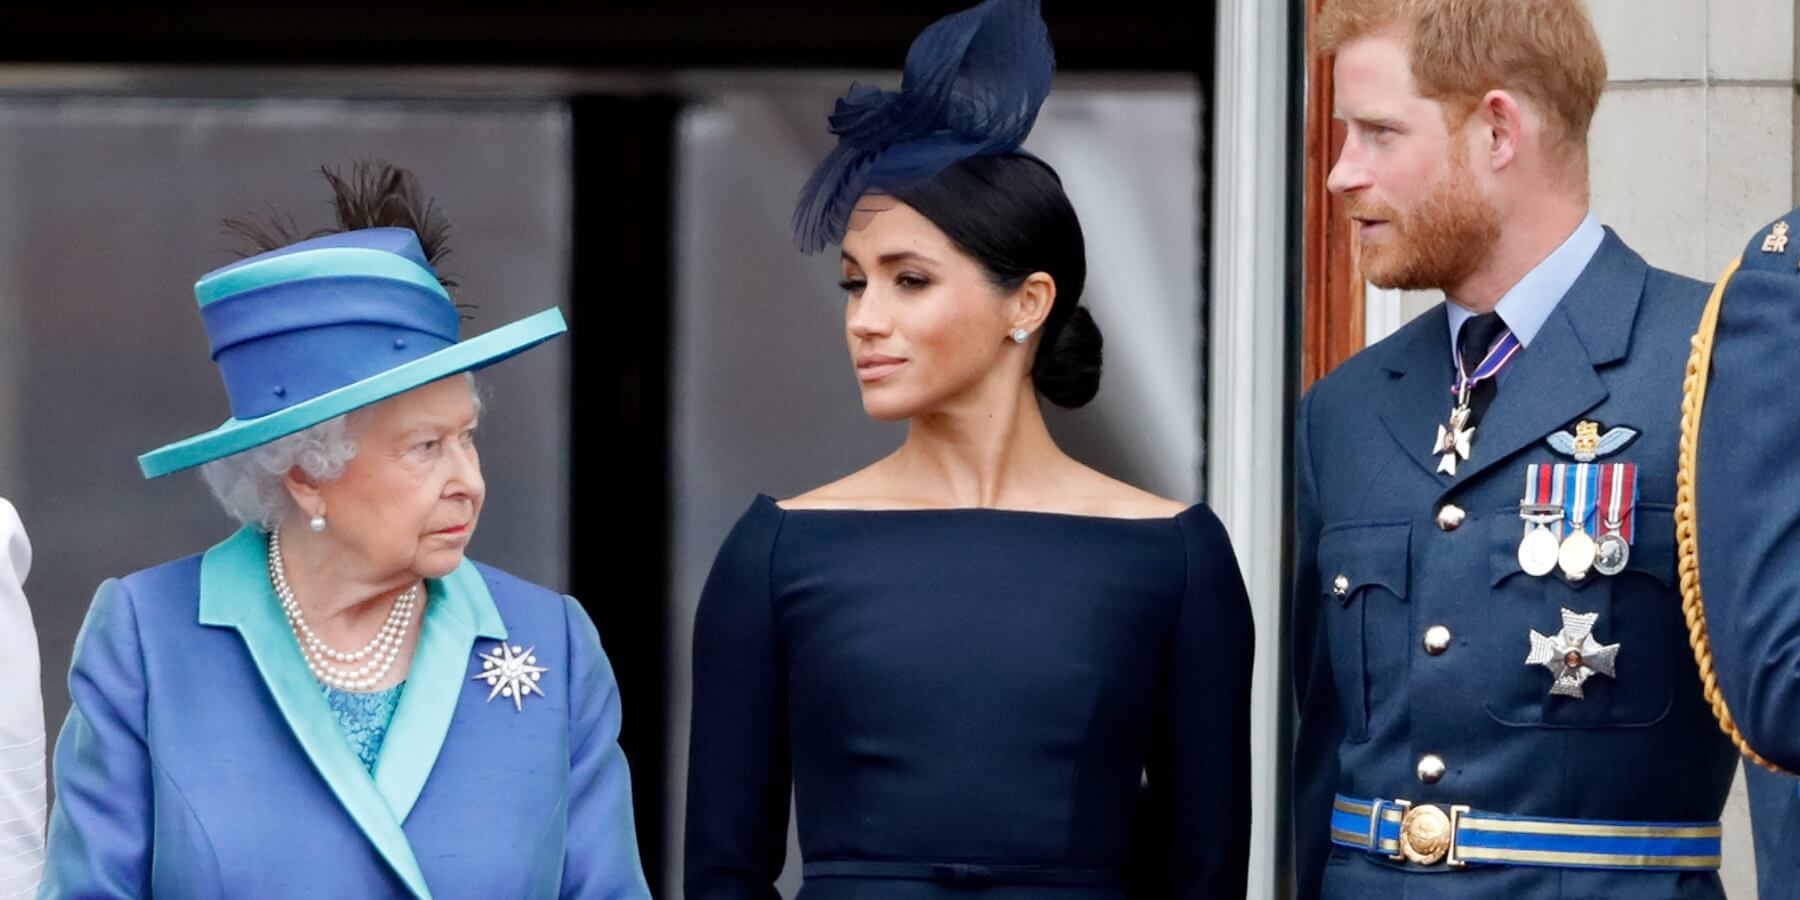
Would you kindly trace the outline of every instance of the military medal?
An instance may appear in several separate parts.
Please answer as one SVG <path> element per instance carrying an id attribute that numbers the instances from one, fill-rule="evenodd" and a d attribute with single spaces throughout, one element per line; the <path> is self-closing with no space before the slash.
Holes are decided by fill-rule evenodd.
<path id="1" fill-rule="evenodd" d="M 1533 516 L 1530 507 L 1521 508 L 1521 516 L 1531 523 L 1518 549 L 1518 560 L 1523 571 L 1534 577 L 1541 577 L 1549 574 L 1556 568 L 1559 558 L 1559 543 L 1547 525 L 1563 520 L 1563 512 L 1560 507 L 1543 506 L 1534 508 L 1539 512 Z"/>
<path id="2" fill-rule="evenodd" d="M 1618 575 L 1624 571 L 1629 561 L 1629 546 L 1617 532 L 1610 529 L 1617 528 L 1616 523 L 1607 523 L 1607 531 L 1596 544 L 1594 568 L 1598 572 L 1609 577 Z"/>
<path id="3" fill-rule="evenodd" d="M 1458 460 L 1469 459 L 1475 428 L 1465 427 L 1471 413 L 1466 386 L 1451 413 L 1447 424 L 1438 426 L 1437 437 L 1432 454 L 1441 456 L 1437 472 L 1454 476 Z"/>
<path id="4" fill-rule="evenodd" d="M 1583 581 L 1596 562 L 1598 547 L 1580 523 L 1575 523 L 1574 529 L 1563 541 L 1558 552 L 1558 566 L 1570 581 Z"/>
<path id="5" fill-rule="evenodd" d="M 1627 521 L 1635 507 L 1636 488 L 1634 463 L 1602 465 L 1599 481 L 1600 489 L 1599 509 L 1605 510 L 1601 525 L 1602 534 L 1597 547 L 1595 567 L 1601 574 L 1611 577 L 1622 573 L 1628 564 L 1630 555 Z"/>
<path id="6" fill-rule="evenodd" d="M 1527 467 L 1527 483 L 1519 514 L 1526 524 L 1517 554 L 1521 570 L 1535 578 L 1550 574 L 1557 567 L 1559 542 L 1550 526 L 1557 525 L 1565 518 L 1561 505 L 1547 502 L 1555 491 L 1551 478 L 1552 465 L 1532 464 Z"/>
<path id="7" fill-rule="evenodd" d="M 1496 376 L 1511 360 L 1522 346 L 1517 337 L 1508 330 L 1491 348 L 1473 372 L 1467 372 L 1459 347 L 1453 349 L 1458 381 L 1450 387 L 1455 400 L 1447 423 L 1438 426 L 1432 454 L 1440 457 L 1436 472 L 1455 476 L 1458 462 L 1469 460 L 1476 429 L 1468 423 L 1472 415 L 1470 395 L 1472 386 Z"/>
<path id="8" fill-rule="evenodd" d="M 1557 634 L 1546 636 L 1533 629 L 1528 636 L 1532 647 L 1524 663 L 1544 666 L 1554 675 L 1550 695 L 1584 699 L 1583 683 L 1595 673 L 1616 679 L 1615 666 L 1620 644 L 1601 645 L 1591 634 L 1599 615 L 1596 611 L 1580 615 L 1564 607 L 1561 611 L 1562 629 Z"/>
<path id="9" fill-rule="evenodd" d="M 1557 465 L 1566 477 L 1565 495 L 1569 498 L 1566 507 L 1570 526 L 1558 551 L 1558 567 L 1570 581 L 1581 581 L 1587 577 L 1596 560 L 1597 546 L 1588 532 L 1588 524 L 1592 518 L 1593 498 L 1590 482 L 1596 468 L 1589 464 Z"/>

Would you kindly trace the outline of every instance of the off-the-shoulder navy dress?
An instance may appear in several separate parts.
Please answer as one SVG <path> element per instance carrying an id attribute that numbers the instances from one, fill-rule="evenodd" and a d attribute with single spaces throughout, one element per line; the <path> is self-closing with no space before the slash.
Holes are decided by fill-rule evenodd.
<path id="1" fill-rule="evenodd" d="M 805 870 L 803 900 L 900 900 L 978 896 L 984 900 L 1116 900 L 1147 876 L 1157 897 L 1236 898 L 1244 896 L 1249 824 L 1248 695 L 1254 645 L 1248 602 L 1227 534 L 1211 511 L 1198 505 L 1173 518 L 1131 519 L 980 509 L 871 511 L 786 509 L 759 496 L 721 548 L 700 601 L 694 644 L 694 695 L 684 885 L 688 898 L 773 898 L 785 856 L 790 787 L 794 791 Z"/>

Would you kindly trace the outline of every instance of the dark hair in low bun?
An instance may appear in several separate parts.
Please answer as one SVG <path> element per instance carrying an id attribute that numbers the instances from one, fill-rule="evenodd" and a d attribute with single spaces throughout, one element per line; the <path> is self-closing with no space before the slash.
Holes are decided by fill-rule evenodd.
<path id="1" fill-rule="evenodd" d="M 1033 371 L 1034 384 L 1042 395 L 1056 405 L 1067 408 L 1078 408 L 1092 400 L 1098 391 L 1102 367 L 1103 338 L 1100 329 L 1087 309 L 1078 305 L 1059 329 L 1047 333 L 1038 351 Z"/>
<path id="2" fill-rule="evenodd" d="M 1057 292 L 1053 308 L 1043 324 L 1041 340 L 1031 372 L 1036 390 L 1053 404 L 1068 408 L 1081 407 L 1097 394 L 1102 366 L 1102 335 L 1090 313 L 1079 305 L 1086 278 L 1085 244 L 1077 215 L 1053 169 L 1032 157 L 1013 155 L 993 157 L 972 157 L 950 166 L 922 185 L 894 192 L 896 197 L 935 224 L 961 250 L 976 260 L 999 289 L 1014 291 L 1031 275 L 1043 271 L 1054 280 Z"/>

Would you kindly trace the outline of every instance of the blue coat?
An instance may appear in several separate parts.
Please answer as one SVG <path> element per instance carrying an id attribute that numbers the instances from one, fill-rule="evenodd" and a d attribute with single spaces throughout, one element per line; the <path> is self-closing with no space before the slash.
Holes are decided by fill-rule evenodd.
<path id="1" fill-rule="evenodd" d="M 1800 448 L 1796 447 L 1792 401 L 1800 323 L 1800 239 L 1763 247 L 1770 226 L 1752 237 L 1724 291 L 1713 346 L 1706 402 L 1701 416 L 1694 487 L 1698 573 L 1717 682 L 1740 731 L 1760 755 L 1791 772 L 1800 771 L 1800 529 Z M 1800 898 L 1800 785 L 1793 777 L 1746 765 L 1758 861 L 1758 886 L 1762 898 Z M 1781 220 L 1800 227 L 1800 213 Z"/>
<path id="2" fill-rule="evenodd" d="M 73 705 L 54 754 L 56 791 L 42 898 L 176 897 L 217 898 L 336 896 L 648 898 L 634 837 L 627 764 L 618 745 L 620 699 L 595 629 L 576 602 L 496 570 L 467 562 L 442 580 L 431 580 L 418 648 L 373 776 L 359 763 L 309 672 L 268 583 L 262 535 L 247 528 L 210 551 L 102 584 L 79 636 L 69 680 Z M 527 695 L 520 710 L 473 677 L 496 640 L 533 648 L 546 696 Z"/>
<path id="3" fill-rule="evenodd" d="M 1319 382 L 1302 401 L 1297 424 L 1298 547 L 1292 648 L 1300 713 L 1294 789 L 1299 897 L 1509 898 L 1720 897 L 1715 873 L 1557 869 L 1510 865 L 1414 867 L 1330 843 L 1333 796 L 1467 806 L 1488 813 L 1623 822 L 1703 823 L 1719 818 L 1737 759 L 1702 700 L 1675 588 L 1673 502 L 1682 366 L 1706 294 L 1703 284 L 1651 268 L 1609 231 L 1593 259 L 1510 368 L 1478 430 L 1472 456 L 1453 477 L 1438 473 L 1431 440 L 1450 410 L 1453 373 L 1445 308 L 1431 310 Z M 1528 577 L 1516 559 L 1524 527 L 1519 515 L 1527 464 L 1567 462 L 1545 439 L 1585 419 L 1641 431 L 1636 442 L 1601 462 L 1636 462 L 1641 484 L 1630 567 L 1615 577 Z M 1563 609 L 1599 614 L 1595 637 L 1620 646 L 1615 678 L 1589 678 L 1583 699 L 1550 695 L 1550 671 L 1526 664 L 1532 630 L 1554 635 Z M 1432 625 L 1450 629 L 1443 651 L 1430 653 L 1421 639 Z M 1441 780 L 1429 783 L 1419 764 L 1430 753 L 1445 763 Z M 1440 525 L 1440 512 L 1448 503 L 1465 514 L 1459 524 Z"/>

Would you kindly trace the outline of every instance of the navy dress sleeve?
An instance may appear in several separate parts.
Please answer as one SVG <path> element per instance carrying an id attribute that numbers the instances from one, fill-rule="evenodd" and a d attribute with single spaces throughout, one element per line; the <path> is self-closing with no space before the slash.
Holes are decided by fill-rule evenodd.
<path id="1" fill-rule="evenodd" d="M 775 622 L 770 583 L 771 556 L 784 513 L 773 502 L 761 497 L 738 522 L 719 551 L 699 601 L 693 645 L 693 695 L 684 864 L 686 897 L 710 900 L 779 900 L 773 884 L 784 868 L 791 778 L 787 728 L 787 665 Z"/>
<path id="2" fill-rule="evenodd" d="M 1198 505 L 1179 517 L 1187 563 L 1183 597 L 1157 693 L 1156 728 L 1146 761 L 1151 801 L 1164 811 L 1156 817 L 1172 823 L 1171 876 L 1180 898 L 1244 897 L 1249 857 L 1250 794 L 1249 700 L 1254 651 L 1254 628 L 1246 590 L 1227 532 L 1211 510 Z"/>

